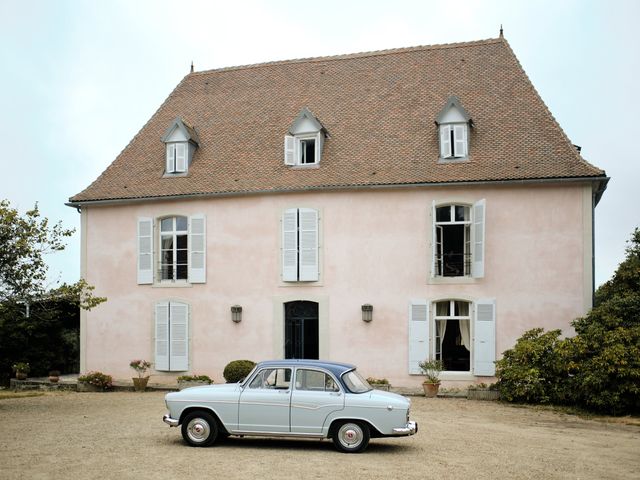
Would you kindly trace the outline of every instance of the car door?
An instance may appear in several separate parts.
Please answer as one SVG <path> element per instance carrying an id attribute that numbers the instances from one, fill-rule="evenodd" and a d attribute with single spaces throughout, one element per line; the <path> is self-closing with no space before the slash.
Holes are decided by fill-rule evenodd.
<path id="1" fill-rule="evenodd" d="M 291 433 L 305 433 L 318 434 L 322 433 L 322 428 L 328 415 L 333 412 L 344 408 L 344 394 L 335 380 L 329 373 L 311 368 L 297 368 L 295 382 L 291 400 Z"/>
<path id="2" fill-rule="evenodd" d="M 261 432 L 286 433 L 290 431 L 290 416 L 291 384 L 292 368 L 278 368 L 271 367 L 259 370 L 245 387 L 240 395 L 238 409 L 238 431 Z"/>

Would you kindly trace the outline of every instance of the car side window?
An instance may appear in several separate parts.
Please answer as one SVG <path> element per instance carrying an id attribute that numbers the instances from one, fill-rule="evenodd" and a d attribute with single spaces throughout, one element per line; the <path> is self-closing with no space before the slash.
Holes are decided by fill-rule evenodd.
<path id="1" fill-rule="evenodd" d="M 339 387 L 330 375 L 316 370 L 297 369 L 295 385 L 296 390 L 311 391 L 324 391 L 335 392 L 339 391 Z"/>
<path id="2" fill-rule="evenodd" d="M 249 389 L 288 389 L 290 385 L 291 375 L 291 369 L 283 368 L 271 368 L 260 371 L 249 384 Z"/>

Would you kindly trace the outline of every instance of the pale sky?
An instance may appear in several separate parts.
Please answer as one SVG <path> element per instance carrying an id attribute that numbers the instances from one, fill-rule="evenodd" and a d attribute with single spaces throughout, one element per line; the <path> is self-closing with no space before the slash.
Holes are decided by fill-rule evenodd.
<path id="1" fill-rule="evenodd" d="M 634 228 L 640 225 L 640 156 L 633 143 L 637 138 L 638 108 L 640 1 L 605 0 L 501 1 L 335 1 L 311 2 L 289 1 L 141 1 L 0 0 L 0 137 L 3 147 L 0 194 L 23 212 L 38 202 L 45 217 L 77 229 L 65 252 L 49 257 L 51 278 L 72 282 L 79 278 L 79 213 L 64 205 L 68 198 L 85 188 L 115 159 L 188 71 L 193 59 L 196 71 L 266 61 L 495 38 L 502 23 L 505 36 L 541 96 L 573 143 L 581 146 L 584 158 L 604 170 L 612 179 L 596 211 L 596 285 L 608 280 L 624 256 L 624 246 Z"/>

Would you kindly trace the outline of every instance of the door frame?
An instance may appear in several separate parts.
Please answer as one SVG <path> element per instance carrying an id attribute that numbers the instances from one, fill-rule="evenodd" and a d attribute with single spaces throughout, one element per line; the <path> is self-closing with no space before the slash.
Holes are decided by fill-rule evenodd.
<path id="1" fill-rule="evenodd" d="M 315 295 L 288 294 L 290 295 L 276 296 L 272 297 L 273 305 L 273 339 L 272 350 L 274 359 L 284 359 L 285 355 L 285 304 L 294 301 L 308 301 L 318 303 L 318 337 L 319 359 L 330 359 L 329 324 L 329 296 Z"/>

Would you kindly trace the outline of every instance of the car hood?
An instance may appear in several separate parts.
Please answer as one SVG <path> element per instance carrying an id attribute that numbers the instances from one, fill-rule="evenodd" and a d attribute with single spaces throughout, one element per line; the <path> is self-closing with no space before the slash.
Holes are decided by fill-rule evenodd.
<path id="1" fill-rule="evenodd" d="M 221 394 L 227 392 L 233 392 L 239 389 L 239 383 L 231 383 L 227 384 L 208 385 L 189 387 L 177 392 L 173 392 L 169 393 L 165 396 L 166 400 L 176 400 L 187 397 L 191 398 L 195 397 L 199 397 L 202 395 L 207 395 L 215 392 Z"/>
<path id="2" fill-rule="evenodd" d="M 372 401 L 377 402 L 395 405 L 393 406 L 408 408 L 411 403 L 409 399 L 401 395 L 395 393 L 379 390 L 374 389 L 366 393 Z"/>

